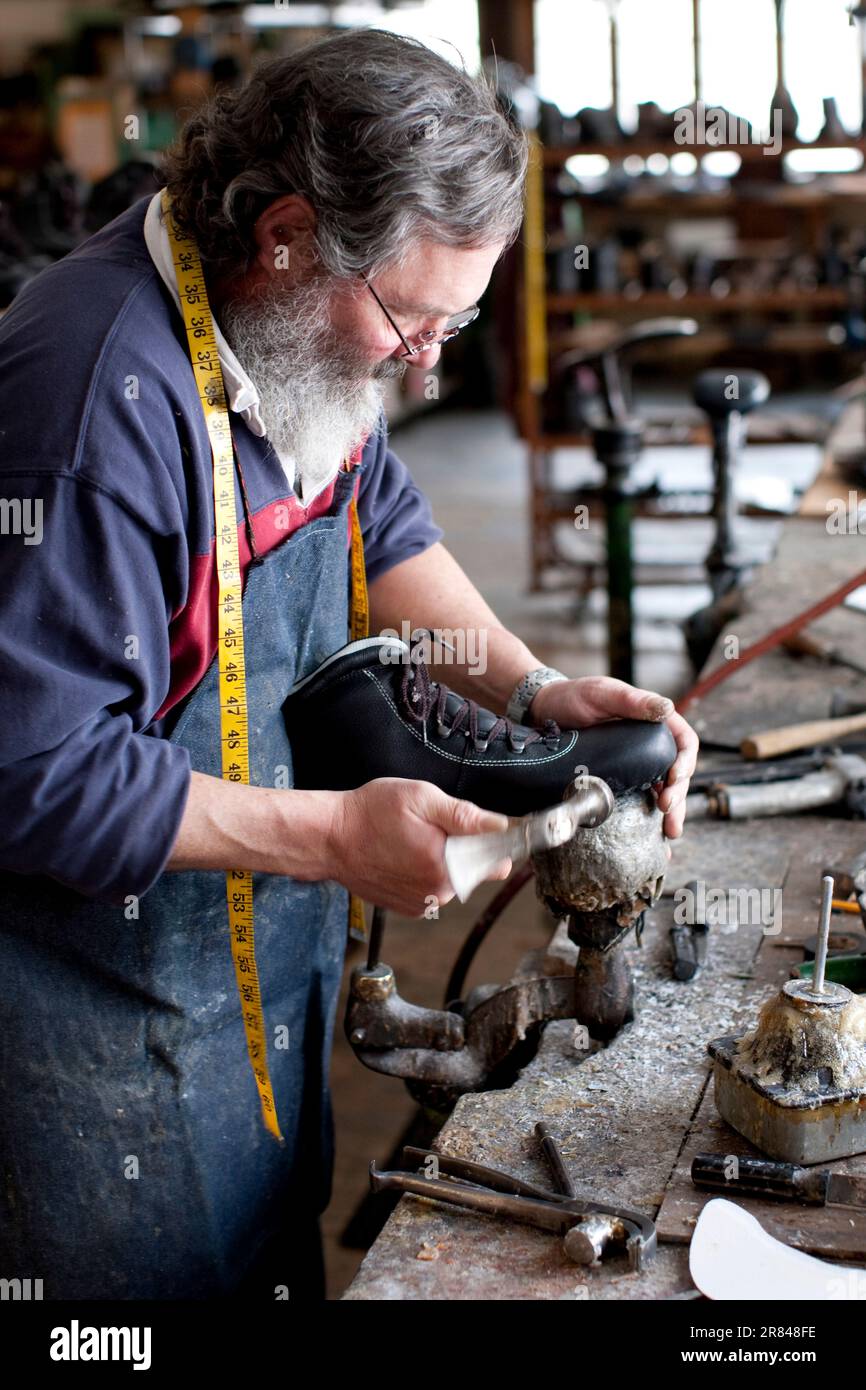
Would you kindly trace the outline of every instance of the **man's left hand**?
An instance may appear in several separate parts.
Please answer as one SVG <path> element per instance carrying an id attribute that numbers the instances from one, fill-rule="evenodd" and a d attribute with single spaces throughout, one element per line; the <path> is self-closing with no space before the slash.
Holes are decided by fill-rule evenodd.
<path id="1" fill-rule="evenodd" d="M 581 728 L 608 720 L 625 718 L 667 722 L 675 739 L 678 751 L 664 784 L 658 783 L 654 788 L 659 808 L 664 814 L 663 829 L 668 839 L 681 836 L 685 814 L 685 801 L 691 776 L 695 769 L 699 743 L 697 735 L 668 698 L 608 676 L 588 676 L 572 680 L 551 682 L 536 694 L 529 709 L 532 725 L 539 726 L 547 719 L 553 719 L 563 728 Z"/>

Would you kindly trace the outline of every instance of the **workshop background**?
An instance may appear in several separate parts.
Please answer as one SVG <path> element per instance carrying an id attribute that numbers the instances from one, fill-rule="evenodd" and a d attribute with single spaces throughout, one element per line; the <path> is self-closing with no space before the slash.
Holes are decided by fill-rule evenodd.
<path id="1" fill-rule="evenodd" d="M 496 269 L 478 320 L 445 349 L 437 369 L 388 383 L 392 445 L 429 496 L 447 544 L 504 623 L 523 637 L 541 660 L 576 675 L 610 672 L 678 699 L 693 685 L 758 566 L 774 562 L 788 525 L 800 528 L 777 591 L 801 583 L 801 609 L 840 582 L 801 538 L 825 536 L 840 507 L 855 531 L 866 478 L 866 189 L 864 115 L 866 7 L 847 0 L 373 0 L 342 4 L 57 0 L 0 0 L 0 313 L 30 279 L 159 183 L 160 154 L 188 114 L 216 90 L 242 82 L 262 57 L 285 53 L 336 28 L 373 25 L 416 37 L 473 72 L 483 64 L 534 143 L 523 235 Z M 341 1031 L 341 999 L 333 1071 L 338 1146 L 334 1196 L 324 1222 L 330 1298 L 342 1296 L 388 1213 L 367 1200 L 369 1161 L 390 1165 L 418 1110 L 402 1082 L 362 1068 Z M 391 922 L 387 950 L 405 999 L 439 1008 L 449 965 L 486 898 L 483 892 L 431 922 Z M 469 985 L 507 977 L 520 953 L 545 941 L 542 908 L 515 897 L 473 967 Z M 362 944 L 350 942 L 348 967 L 362 959 Z"/>

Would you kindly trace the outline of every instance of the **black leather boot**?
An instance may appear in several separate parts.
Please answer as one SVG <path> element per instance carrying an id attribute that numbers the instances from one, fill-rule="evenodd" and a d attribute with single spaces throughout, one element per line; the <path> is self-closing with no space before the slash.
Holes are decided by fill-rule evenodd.
<path id="1" fill-rule="evenodd" d="M 292 748 L 295 787 L 308 789 L 349 790 L 380 777 L 393 776 L 431 782 L 451 795 L 509 815 L 521 815 L 558 803 L 576 774 L 587 773 L 603 778 L 617 794 L 663 780 L 676 755 L 676 743 L 666 723 L 617 719 L 583 729 L 563 730 L 551 719 L 541 729 L 517 725 L 432 680 L 423 660 L 409 658 L 420 650 L 398 639 L 372 637 L 348 643 L 293 688 L 282 707 Z"/>

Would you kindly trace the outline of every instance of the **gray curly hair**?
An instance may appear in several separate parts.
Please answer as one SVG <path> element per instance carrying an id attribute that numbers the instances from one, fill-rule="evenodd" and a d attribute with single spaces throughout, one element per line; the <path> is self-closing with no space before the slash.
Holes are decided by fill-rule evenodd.
<path id="1" fill-rule="evenodd" d="M 317 213 L 316 241 L 322 266 L 335 277 L 350 278 L 401 265 L 413 241 L 423 237 L 458 248 L 513 243 L 520 231 L 528 150 L 526 137 L 500 104 L 489 76 L 471 77 L 417 41 L 370 27 L 338 33 L 306 46 L 286 57 L 262 63 L 243 88 L 218 95 L 188 122 L 164 157 L 163 170 L 178 226 L 196 238 L 204 263 L 222 276 L 243 273 L 254 259 L 254 222 L 272 201 L 289 193 L 303 193 Z"/>

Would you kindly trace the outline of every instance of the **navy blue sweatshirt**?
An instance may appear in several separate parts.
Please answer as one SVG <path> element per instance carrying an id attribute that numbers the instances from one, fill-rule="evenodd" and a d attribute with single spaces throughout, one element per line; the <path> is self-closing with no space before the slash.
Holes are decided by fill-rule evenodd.
<path id="1" fill-rule="evenodd" d="M 166 737 L 185 697 L 198 684 L 216 652 L 216 596 L 212 456 L 188 355 L 182 320 L 147 251 L 142 233 L 147 197 L 25 287 L 0 322 L 0 667 L 4 713 L 0 725 L 0 868 L 23 874 L 45 874 L 86 896 L 112 904 L 145 892 L 162 872 L 180 825 L 189 789 L 189 754 Z M 355 457 L 365 460 L 356 489 L 369 581 L 442 538 L 426 500 L 388 444 L 385 416 Z M 232 433 L 247 492 L 255 549 L 264 554 L 332 505 L 333 482 L 305 508 L 296 496 L 271 445 L 232 413 Z M 251 558 L 242 500 L 236 480 L 239 547 L 244 572 Z"/>

